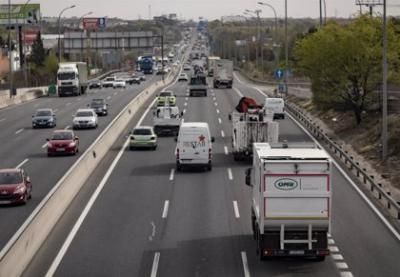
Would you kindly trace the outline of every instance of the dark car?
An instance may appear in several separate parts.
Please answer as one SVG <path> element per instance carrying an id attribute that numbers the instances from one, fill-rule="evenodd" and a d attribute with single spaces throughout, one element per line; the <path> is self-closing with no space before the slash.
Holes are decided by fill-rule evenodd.
<path id="1" fill-rule="evenodd" d="M 55 132 L 54 130 L 52 137 L 47 139 L 48 143 L 47 144 L 47 152 L 48 156 L 56 155 L 61 154 L 70 154 L 74 155 L 79 152 L 79 139 L 74 133 L 72 130 L 56 130 Z"/>
<path id="2" fill-rule="evenodd" d="M 90 82 L 88 86 L 89 89 L 101 89 L 102 87 L 102 82 L 99 80 L 94 80 Z"/>
<path id="3" fill-rule="evenodd" d="M 32 189 L 32 185 L 29 177 L 23 169 L 0 169 L 0 205 L 15 204 L 26 204 L 31 197 Z"/>
<path id="4" fill-rule="evenodd" d="M 105 99 L 101 98 L 97 99 L 92 99 L 91 103 L 88 106 L 96 112 L 96 114 L 100 115 L 104 115 L 104 116 L 108 115 L 108 104 L 107 104 Z"/>
<path id="5" fill-rule="evenodd" d="M 32 128 L 47 127 L 55 127 L 56 125 L 56 116 L 53 110 L 51 109 L 38 109 L 32 117 Z"/>

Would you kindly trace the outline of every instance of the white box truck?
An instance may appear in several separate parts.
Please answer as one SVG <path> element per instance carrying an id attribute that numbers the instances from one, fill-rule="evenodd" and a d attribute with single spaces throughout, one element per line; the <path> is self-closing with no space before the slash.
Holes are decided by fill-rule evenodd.
<path id="1" fill-rule="evenodd" d="M 59 68 L 57 72 L 57 83 L 58 93 L 59 97 L 73 95 L 77 96 L 85 93 L 86 89 L 88 85 L 88 70 L 86 62 L 68 62 L 66 63 L 59 63 Z"/>
<path id="2" fill-rule="evenodd" d="M 328 234 L 331 222 L 331 197 L 332 193 L 331 174 L 332 163 L 329 157 L 325 151 L 314 145 L 306 144 L 282 144 L 254 143 L 253 167 L 246 170 L 246 184 L 252 187 L 252 196 L 251 219 L 254 238 L 257 242 L 257 254 L 262 261 L 265 257 L 282 256 L 295 256 L 312 257 L 319 261 L 324 260 L 326 256 L 330 254 L 328 247 Z"/>
<path id="3" fill-rule="evenodd" d="M 249 113 L 243 113 L 233 112 L 230 116 L 232 123 L 232 151 L 235 162 L 251 158 L 253 154 L 253 143 L 262 142 L 277 143 L 279 138 L 279 124 L 275 121 L 264 116 L 262 112 L 249 110 Z"/>
<path id="4" fill-rule="evenodd" d="M 225 59 L 220 59 L 222 60 L 216 60 L 214 70 L 214 77 L 213 84 L 214 88 L 219 88 L 223 87 L 228 88 L 232 88 L 233 82 L 233 61 Z"/>
<path id="5" fill-rule="evenodd" d="M 161 106 L 156 108 L 153 115 L 154 128 L 156 135 L 172 135 L 177 136 L 179 132 L 180 125 L 182 120 L 183 113 L 179 113 L 179 108 L 176 106 Z"/>
<path id="6" fill-rule="evenodd" d="M 209 56 L 207 60 L 207 67 L 208 73 L 208 77 L 213 77 L 214 75 L 214 69 L 217 61 L 220 60 L 220 57 L 216 56 Z"/>

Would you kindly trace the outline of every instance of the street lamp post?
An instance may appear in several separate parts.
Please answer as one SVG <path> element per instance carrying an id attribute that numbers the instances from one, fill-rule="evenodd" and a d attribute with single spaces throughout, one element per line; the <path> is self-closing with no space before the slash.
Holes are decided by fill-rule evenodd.
<path id="1" fill-rule="evenodd" d="M 74 5 L 67 7 L 62 10 L 59 15 L 58 20 L 58 61 L 61 62 L 61 33 L 61 28 L 60 23 L 62 14 L 67 10 L 70 9 L 77 7 Z"/>
<path id="2" fill-rule="evenodd" d="M 271 5 L 267 3 L 262 2 L 258 2 L 259 5 L 266 6 L 272 9 L 275 18 L 274 25 L 275 46 L 278 46 L 278 35 L 277 16 L 276 9 Z M 275 59 L 276 67 L 280 66 L 279 65 L 279 54 L 278 56 L 275 52 Z M 274 50 L 274 44 L 272 47 L 272 50 Z"/>
<path id="3" fill-rule="evenodd" d="M 258 60 L 259 60 L 258 56 L 258 52 L 257 50 L 259 50 L 261 55 L 262 60 L 261 61 L 262 71 L 262 75 L 264 71 L 263 66 L 263 48 L 261 42 L 263 40 L 261 37 L 260 27 L 261 23 L 260 16 L 261 10 L 256 10 L 252 11 L 247 9 L 245 11 L 250 14 L 255 14 L 257 19 L 258 24 L 257 25 L 257 34 L 258 46 L 256 47 L 256 68 L 257 68 L 259 63 Z"/>
<path id="4" fill-rule="evenodd" d="M 287 11 L 287 0 L 285 0 L 285 65 L 284 84 L 284 92 L 287 93 L 288 91 L 288 52 L 288 29 L 287 22 L 288 24 Z"/>
<path id="5" fill-rule="evenodd" d="M 28 84 L 28 80 L 26 62 L 26 57 L 24 49 L 23 41 L 20 39 L 20 61 L 21 60 L 20 64 L 22 65 L 24 73 L 24 77 L 25 85 L 26 87 Z M 20 25 L 19 28 L 19 35 L 22 39 L 22 25 Z M 24 10 L 31 0 L 28 0 L 24 5 Z"/>
<path id="6" fill-rule="evenodd" d="M 9 63 L 9 97 L 12 98 L 13 92 L 13 78 L 12 59 L 12 49 L 11 45 L 12 41 L 11 36 L 11 0 L 8 0 L 8 45 Z"/>
<path id="7" fill-rule="evenodd" d="M 387 76 L 388 72 L 387 55 L 388 42 L 387 35 L 387 20 L 386 16 L 387 10 L 387 0 L 383 0 L 383 62 L 383 74 L 382 101 L 383 99 L 382 108 L 382 159 L 385 160 L 387 159 L 388 151 L 388 125 L 387 112 L 388 114 L 387 107 Z"/>

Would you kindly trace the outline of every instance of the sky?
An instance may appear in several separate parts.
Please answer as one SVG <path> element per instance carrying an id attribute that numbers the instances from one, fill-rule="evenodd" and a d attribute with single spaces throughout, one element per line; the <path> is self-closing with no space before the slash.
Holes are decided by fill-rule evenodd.
<path id="1" fill-rule="evenodd" d="M 246 8 L 252 10 L 260 8 L 262 9 L 261 17 L 273 17 L 272 9 L 258 5 L 256 0 L 32 0 L 31 3 L 40 3 L 43 16 L 58 16 L 59 12 L 65 7 L 76 4 L 76 8 L 70 10 L 64 13 L 65 17 L 75 16 L 79 17 L 92 10 L 94 17 L 119 17 L 125 19 L 148 19 L 149 15 L 154 16 L 158 16 L 162 14 L 175 13 L 181 18 L 197 20 L 200 16 L 209 19 L 219 19 L 223 16 L 236 15 L 241 15 Z M 319 0 L 287 0 L 288 6 L 288 16 L 297 18 L 306 17 L 310 17 L 315 18 L 319 17 Z M 326 4 L 328 17 L 349 17 L 357 13 L 360 9 L 355 4 L 356 0 L 325 0 Z M 284 16 L 284 0 L 265 0 L 263 1 L 275 7 L 279 18 Z M 388 14 L 395 15 L 400 15 L 400 0 L 387 0 L 388 6 Z M 12 3 L 25 3 L 25 1 L 18 1 L 12 0 Z M 7 4 L 7 0 L 2 0 L 3 4 Z M 377 6 L 377 11 L 382 9 Z"/>

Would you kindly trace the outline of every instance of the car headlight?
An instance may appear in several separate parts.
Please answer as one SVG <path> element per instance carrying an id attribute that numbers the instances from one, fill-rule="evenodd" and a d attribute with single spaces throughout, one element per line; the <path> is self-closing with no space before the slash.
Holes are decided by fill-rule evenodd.
<path id="1" fill-rule="evenodd" d="M 14 190 L 13 194 L 21 194 L 25 193 L 26 189 L 25 185 L 20 185 Z"/>
<path id="2" fill-rule="evenodd" d="M 74 124 L 78 124 L 78 120 L 74 119 L 73 122 Z"/>
<path id="3" fill-rule="evenodd" d="M 68 146 L 71 147 L 75 147 L 76 143 L 75 142 L 71 142 L 71 144 L 70 142 Z"/>
<path id="4" fill-rule="evenodd" d="M 49 122 L 53 122 L 55 120 L 53 118 L 49 118 L 48 120 Z"/>

